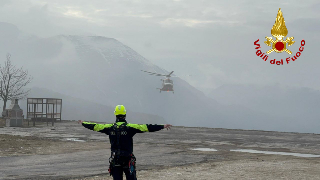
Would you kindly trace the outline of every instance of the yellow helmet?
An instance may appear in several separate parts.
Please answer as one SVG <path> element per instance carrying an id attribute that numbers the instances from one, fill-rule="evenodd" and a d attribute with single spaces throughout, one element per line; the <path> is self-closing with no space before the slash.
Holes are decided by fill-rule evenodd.
<path id="1" fill-rule="evenodd" d="M 117 105 L 115 108 L 114 114 L 117 116 L 118 115 L 126 115 L 126 110 L 124 106 L 122 105 Z"/>

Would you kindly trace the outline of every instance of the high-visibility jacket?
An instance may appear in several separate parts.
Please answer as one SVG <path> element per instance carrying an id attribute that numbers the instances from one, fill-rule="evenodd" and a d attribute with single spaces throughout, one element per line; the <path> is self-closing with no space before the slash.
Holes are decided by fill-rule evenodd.
<path id="1" fill-rule="evenodd" d="M 134 124 L 122 122 L 118 122 L 113 124 L 100 124 L 88 122 L 83 122 L 82 125 L 88 129 L 103 133 L 109 135 L 109 139 L 111 144 L 111 150 L 112 152 L 116 152 L 121 151 L 121 155 L 126 156 L 130 156 L 133 152 L 133 138 L 132 138 L 136 133 L 153 132 L 158 131 L 162 129 L 164 129 L 164 125 L 150 124 Z"/>

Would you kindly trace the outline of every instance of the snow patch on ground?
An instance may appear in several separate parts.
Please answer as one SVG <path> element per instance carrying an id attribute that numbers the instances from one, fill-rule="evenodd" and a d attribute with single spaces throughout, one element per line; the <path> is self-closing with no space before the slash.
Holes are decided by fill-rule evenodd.
<path id="1" fill-rule="evenodd" d="M 83 140 L 81 140 L 77 138 L 66 138 L 67 141 L 71 141 L 82 142 L 86 142 Z"/>
<path id="2" fill-rule="evenodd" d="M 289 155 L 299 157 L 320 157 L 320 155 L 308 154 L 295 153 L 281 152 L 266 151 L 262 151 L 249 149 L 237 149 L 235 150 L 231 150 L 229 151 L 240 152 L 255 153 L 264 154 L 281 155 Z"/>
<path id="3" fill-rule="evenodd" d="M 210 148 L 195 148 L 190 150 L 204 151 L 218 151 L 216 149 Z"/>

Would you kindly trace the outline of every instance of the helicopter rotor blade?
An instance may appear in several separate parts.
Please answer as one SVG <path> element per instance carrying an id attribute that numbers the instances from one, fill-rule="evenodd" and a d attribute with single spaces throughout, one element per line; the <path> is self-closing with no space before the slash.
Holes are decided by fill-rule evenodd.
<path id="1" fill-rule="evenodd" d="M 170 77 L 173 73 L 175 71 L 173 71 L 168 75 L 166 76 Z"/>
<path id="2" fill-rule="evenodd" d="M 141 70 L 142 71 L 148 73 L 154 73 L 152 72 Z"/>
<path id="3" fill-rule="evenodd" d="M 173 77 L 180 77 L 178 78 L 187 77 L 191 77 L 191 75 L 183 75 L 179 76 L 170 76 Z"/>
<path id="4" fill-rule="evenodd" d="M 149 73 L 149 75 L 162 76 L 167 76 L 165 75 L 152 72 L 140 70 L 147 73 Z"/>
<path id="5" fill-rule="evenodd" d="M 166 76 L 166 75 L 154 73 L 151 74 L 151 72 L 149 75 L 162 76 Z"/>

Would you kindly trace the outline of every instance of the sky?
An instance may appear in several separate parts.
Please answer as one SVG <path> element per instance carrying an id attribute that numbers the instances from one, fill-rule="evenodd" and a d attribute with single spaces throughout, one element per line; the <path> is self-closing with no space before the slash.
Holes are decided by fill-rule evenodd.
<path id="1" fill-rule="evenodd" d="M 127 45 L 155 64 L 169 71 L 175 71 L 176 75 L 181 77 L 194 86 L 206 93 L 225 84 L 252 84 L 261 85 L 278 84 L 286 86 L 307 87 L 320 90 L 319 54 L 320 40 L 320 2 L 316 0 L 297 1 L 299 0 L 285 1 L 272 0 L 268 1 L 256 1 L 250 0 L 242 1 L 232 0 L 228 1 L 198 0 L 108 0 L 0 0 L 0 21 L 14 24 L 23 32 L 45 38 L 61 34 L 70 35 L 90 35 L 104 36 L 116 39 Z M 288 32 L 288 37 L 294 37 L 295 44 L 287 48 L 295 54 L 299 49 L 302 38 L 306 41 L 305 49 L 296 61 L 286 64 L 285 58 L 294 56 L 286 53 L 271 53 L 268 61 L 264 61 L 259 57 L 257 57 L 254 42 L 258 39 L 261 46 L 261 50 L 265 52 L 270 49 L 263 42 L 266 36 L 271 37 L 271 29 L 275 21 L 279 8 L 282 10 Z M 279 66 L 269 63 L 269 59 L 284 59 L 284 64 Z"/>

